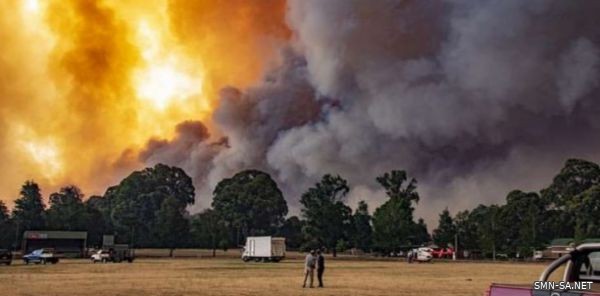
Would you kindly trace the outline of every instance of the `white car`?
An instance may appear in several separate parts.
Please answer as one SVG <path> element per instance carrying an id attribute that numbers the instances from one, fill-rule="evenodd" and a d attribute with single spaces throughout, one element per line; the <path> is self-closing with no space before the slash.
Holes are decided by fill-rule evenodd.
<path id="1" fill-rule="evenodd" d="M 418 248 L 416 252 L 417 253 L 416 260 L 420 262 L 428 262 L 432 260 L 433 256 L 433 251 L 431 248 L 425 247 L 420 247 L 422 248 Z"/>
<path id="2" fill-rule="evenodd" d="M 111 261 L 112 261 L 112 257 L 109 251 L 105 250 L 99 250 L 91 256 L 91 259 L 93 263 L 100 262 L 105 263 Z"/>

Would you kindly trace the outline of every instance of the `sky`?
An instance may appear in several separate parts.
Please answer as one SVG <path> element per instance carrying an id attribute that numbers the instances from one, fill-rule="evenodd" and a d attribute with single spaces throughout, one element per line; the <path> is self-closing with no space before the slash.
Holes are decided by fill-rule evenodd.
<path id="1" fill-rule="evenodd" d="M 418 180 L 421 198 L 415 214 L 434 226 L 439 212 L 447 207 L 452 213 L 481 204 L 501 203 L 511 189 L 538 190 L 548 185 L 567 159 L 574 157 L 600 161 L 599 117 L 600 21 L 596 15 L 600 2 L 581 0 L 432 1 L 300 0 L 222 1 L 202 0 L 9 0 L 0 2 L 0 198 L 11 205 L 24 181 L 32 179 L 41 184 L 45 196 L 64 185 L 75 184 L 88 196 L 102 193 L 134 170 L 160 163 L 182 167 L 194 180 L 197 202 L 189 209 L 195 212 L 210 205 L 212 188 L 221 180 L 243 169 L 261 169 L 271 174 L 281 187 L 293 214 L 298 212 L 298 200 L 303 191 L 329 172 L 347 178 L 352 188 L 346 200 L 350 207 L 365 199 L 373 209 L 387 199 L 374 177 L 393 169 L 403 169 Z"/>

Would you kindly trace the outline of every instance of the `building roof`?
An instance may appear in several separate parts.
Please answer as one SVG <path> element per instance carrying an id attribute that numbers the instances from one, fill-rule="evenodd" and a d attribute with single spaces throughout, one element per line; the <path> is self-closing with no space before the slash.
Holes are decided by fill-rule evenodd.
<path id="1" fill-rule="evenodd" d="M 551 247 L 565 246 L 569 246 L 570 244 L 575 242 L 575 238 L 558 238 L 553 240 L 552 240 L 550 244 Z M 598 243 L 600 242 L 600 238 L 587 238 L 589 239 L 585 239 L 580 243 Z"/>
<path id="2" fill-rule="evenodd" d="M 87 232 L 83 231 L 25 231 L 23 237 L 25 239 L 82 239 L 87 240 Z"/>
<path id="3" fill-rule="evenodd" d="M 554 239 L 550 242 L 550 246 L 570 246 L 568 245 L 574 241 L 574 239 L 572 238 L 556 238 L 558 239 Z"/>

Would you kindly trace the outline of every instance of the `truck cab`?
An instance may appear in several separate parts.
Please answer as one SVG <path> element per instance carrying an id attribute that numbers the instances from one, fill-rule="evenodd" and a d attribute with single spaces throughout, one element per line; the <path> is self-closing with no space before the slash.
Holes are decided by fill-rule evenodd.
<path id="1" fill-rule="evenodd" d="M 592 282 L 591 286 L 591 290 L 554 290 L 550 291 L 534 290 L 532 283 L 525 285 L 492 284 L 486 295 L 489 296 L 535 296 L 539 295 L 560 296 L 573 296 L 577 295 L 588 296 L 600 296 L 600 243 L 589 243 L 582 244 L 553 262 L 543 271 L 538 280 L 542 282 L 549 281 L 552 275 L 554 279 L 558 274 L 561 282 Z M 563 270 L 561 275 L 558 270 Z"/>

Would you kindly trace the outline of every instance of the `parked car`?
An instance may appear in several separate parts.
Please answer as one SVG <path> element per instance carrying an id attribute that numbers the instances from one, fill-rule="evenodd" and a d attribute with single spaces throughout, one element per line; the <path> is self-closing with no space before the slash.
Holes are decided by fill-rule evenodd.
<path id="1" fill-rule="evenodd" d="M 242 253 L 242 260 L 246 262 L 252 260 L 259 262 L 261 261 L 265 262 L 270 261 L 277 262 L 285 257 L 286 247 L 285 242 L 285 238 L 279 237 L 264 236 L 260 237 L 248 237 Z"/>
<path id="2" fill-rule="evenodd" d="M 558 270 L 562 276 L 561 282 L 567 282 L 571 283 L 582 282 L 591 282 L 595 284 L 600 283 L 600 243 L 586 243 L 577 247 L 569 253 L 552 262 L 542 273 L 539 278 L 538 282 L 545 282 L 549 281 L 551 275 Z M 499 284 L 493 283 L 486 292 L 485 296 L 520 296 L 543 295 L 553 295 L 551 296 L 571 295 L 600 296 L 600 292 L 597 289 L 593 290 L 586 290 L 582 291 L 573 289 L 565 291 L 556 289 L 554 290 L 534 290 L 534 286 L 531 282 L 523 285 L 505 284 Z"/>
<path id="3" fill-rule="evenodd" d="M 4 249 L 0 249 L 0 264 L 2 264 L 11 265 L 13 257 L 12 252 L 9 250 Z"/>
<path id="4" fill-rule="evenodd" d="M 33 263 L 37 264 L 41 263 L 42 264 L 50 263 L 54 264 L 58 263 L 62 255 L 57 253 L 52 249 L 38 249 L 28 254 L 23 256 L 23 260 L 25 264 Z"/>
<path id="5" fill-rule="evenodd" d="M 125 244 L 121 245 L 113 245 L 111 248 L 99 250 L 92 254 L 90 258 L 93 263 L 102 262 L 102 263 L 111 262 L 119 262 L 126 261 L 130 263 L 135 259 L 134 256 L 133 250 L 130 249 L 128 245 Z"/>
<path id="6" fill-rule="evenodd" d="M 112 257 L 109 251 L 107 250 L 98 250 L 92 255 L 91 256 L 91 261 L 94 263 L 100 262 L 105 263 L 111 261 L 112 261 Z"/>
<path id="7" fill-rule="evenodd" d="M 432 248 L 432 256 L 435 258 L 452 258 L 454 253 L 454 249 L 449 247 L 447 248 Z"/>
<path id="8" fill-rule="evenodd" d="M 433 257 L 432 253 L 433 251 L 431 248 L 427 247 L 418 247 L 420 248 L 413 249 L 410 251 L 407 257 L 408 262 L 411 263 L 414 261 L 419 262 L 429 262 L 431 261 Z"/>

